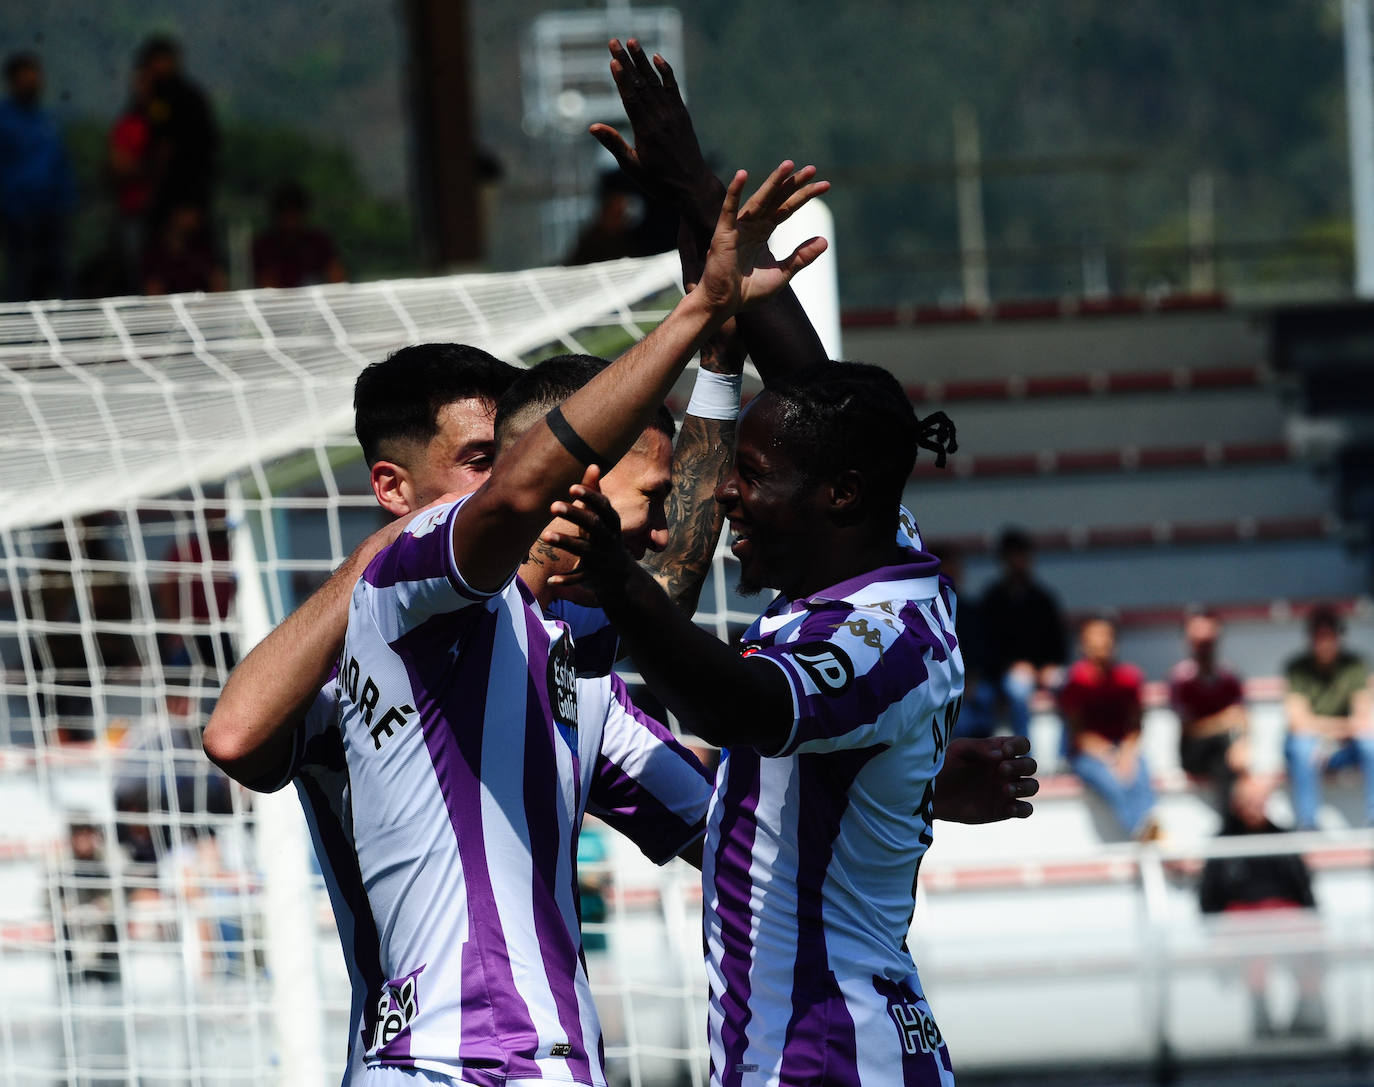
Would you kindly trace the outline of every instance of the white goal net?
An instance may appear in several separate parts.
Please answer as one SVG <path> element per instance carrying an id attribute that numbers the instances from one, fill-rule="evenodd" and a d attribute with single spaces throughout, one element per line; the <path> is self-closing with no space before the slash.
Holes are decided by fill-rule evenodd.
<path id="1" fill-rule="evenodd" d="M 349 992 L 330 909 L 289 791 L 264 800 L 232 786 L 203 758 L 199 735 L 228 669 L 381 522 L 352 431 L 352 384 L 361 367 L 410 342 L 471 342 L 513 362 L 569 350 L 612 356 L 655 324 L 680 294 L 676 256 L 580 268 L 201 296 L 0 306 L 0 887 L 0 1084 L 334 1084 L 344 1068 Z M 583 855 L 588 921 L 589 963 L 607 1027 L 608 1068 L 618 1083 L 701 1083 L 704 1031 L 694 872 L 645 870 L 593 829 Z M 720 578 L 703 599 L 703 620 L 725 626 Z"/>

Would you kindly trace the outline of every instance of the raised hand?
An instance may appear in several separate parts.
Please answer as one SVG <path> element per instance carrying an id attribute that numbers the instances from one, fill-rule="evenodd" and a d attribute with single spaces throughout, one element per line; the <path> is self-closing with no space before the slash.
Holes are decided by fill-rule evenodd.
<path id="1" fill-rule="evenodd" d="M 581 483 L 569 488 L 570 501 L 554 502 L 549 512 L 574 526 L 572 533 L 557 524 L 541 533 L 541 541 L 577 557 L 578 565 L 569 573 L 549 577 L 548 585 L 563 588 L 579 586 L 598 596 L 607 588 L 623 587 L 632 571 L 638 565 L 623 544 L 618 514 L 599 488 L 601 472 L 597 465 L 587 467 Z"/>
<path id="2" fill-rule="evenodd" d="M 1039 783 L 1034 776 L 1038 768 L 1034 759 L 1029 756 L 1030 744 L 1026 737 L 1013 736 L 982 739 L 961 738 L 950 741 L 944 765 L 936 780 L 934 816 L 947 821 L 966 823 L 984 823 L 1031 816 L 1034 807 L 1025 799 L 1038 793 Z"/>
<path id="3" fill-rule="evenodd" d="M 742 170 L 736 172 L 728 187 L 697 289 L 713 308 L 729 315 L 782 291 L 795 274 L 813 262 L 828 248 L 825 239 L 816 236 L 800 244 L 789 257 L 776 261 L 765 245 L 773 230 L 806 203 L 829 189 L 828 181 L 814 181 L 815 167 L 807 166 L 793 172 L 794 163 L 783 161 L 742 208 L 739 201 L 748 175 Z"/>
<path id="4" fill-rule="evenodd" d="M 624 47 L 617 38 L 608 43 L 612 59 L 610 68 L 633 131 L 633 147 L 609 124 L 593 124 L 589 132 L 615 157 L 623 171 L 651 196 L 685 205 L 709 203 L 713 215 L 723 188 L 707 166 L 670 64 L 662 56 L 654 55 L 651 63 L 637 40 L 630 38 Z"/>

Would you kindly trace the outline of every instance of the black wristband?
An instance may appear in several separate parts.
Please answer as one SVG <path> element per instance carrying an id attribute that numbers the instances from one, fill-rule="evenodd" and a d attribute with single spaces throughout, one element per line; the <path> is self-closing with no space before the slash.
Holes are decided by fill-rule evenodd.
<path id="1" fill-rule="evenodd" d="M 565 419 L 559 406 L 555 406 L 546 414 L 546 422 L 555 437 L 576 460 L 585 466 L 596 464 L 608 470 L 609 466 L 606 460 L 598 455 L 582 438 Z"/>

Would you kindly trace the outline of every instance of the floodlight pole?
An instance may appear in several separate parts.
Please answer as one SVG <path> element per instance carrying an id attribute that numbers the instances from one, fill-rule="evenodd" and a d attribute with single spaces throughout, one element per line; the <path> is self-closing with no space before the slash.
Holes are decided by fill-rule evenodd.
<path id="1" fill-rule="evenodd" d="M 1348 122 L 1355 265 L 1355 294 L 1362 298 L 1374 298 L 1374 77 L 1372 71 L 1369 0 L 1343 0 L 1346 91 Z"/>

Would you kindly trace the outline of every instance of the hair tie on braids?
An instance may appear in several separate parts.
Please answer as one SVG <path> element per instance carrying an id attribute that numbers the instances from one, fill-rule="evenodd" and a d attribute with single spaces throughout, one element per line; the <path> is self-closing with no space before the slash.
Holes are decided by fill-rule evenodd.
<path id="1" fill-rule="evenodd" d="M 944 412 L 938 411 L 917 420 L 919 429 L 917 439 L 918 446 L 936 453 L 935 467 L 942 468 L 946 466 L 947 455 L 958 451 L 956 427 Z"/>

